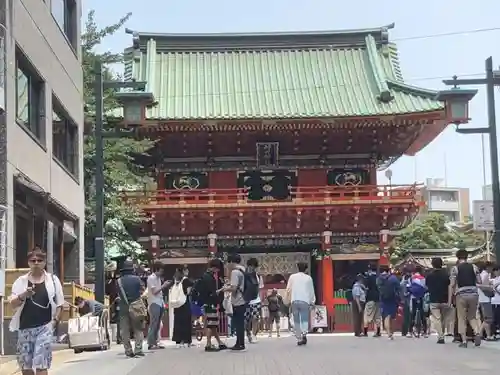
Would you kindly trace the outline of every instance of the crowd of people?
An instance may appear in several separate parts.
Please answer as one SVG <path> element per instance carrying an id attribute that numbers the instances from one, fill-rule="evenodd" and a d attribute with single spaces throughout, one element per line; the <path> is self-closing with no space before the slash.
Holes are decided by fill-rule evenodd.
<path id="1" fill-rule="evenodd" d="M 437 344 L 444 344 L 446 335 L 453 337 L 453 342 L 458 342 L 460 347 L 467 347 L 469 341 L 473 341 L 476 346 L 480 345 L 482 340 L 494 341 L 500 338 L 500 268 L 490 263 L 486 263 L 478 265 L 468 262 L 468 251 L 459 249 L 456 253 L 457 263 L 450 269 L 445 268 L 441 258 L 432 258 L 432 269 L 425 271 L 418 265 L 411 270 L 405 269 L 401 276 L 392 273 L 388 266 L 372 267 L 364 274 L 358 275 L 352 289 L 352 306 L 355 337 L 367 337 L 369 327 L 373 324 L 375 337 L 381 336 L 381 332 L 384 328 L 389 338 L 394 339 L 393 323 L 399 311 L 403 317 L 402 336 L 409 337 L 427 337 L 431 331 L 437 332 Z"/>
<path id="2" fill-rule="evenodd" d="M 187 267 L 178 268 L 172 280 L 165 279 L 163 263 L 155 263 L 144 281 L 144 274 L 138 274 L 132 261 L 124 261 L 119 277 L 110 280 L 112 318 L 119 322 L 121 341 L 128 357 L 144 356 L 143 347 L 145 323 L 148 322 L 147 345 L 150 350 L 161 349 L 160 332 L 167 294 L 169 308 L 173 310 L 174 320 L 172 340 L 180 347 L 192 346 L 193 336 L 206 336 L 205 352 L 216 352 L 228 349 L 235 351 L 244 350 L 247 342 L 254 343 L 263 318 L 271 334 L 274 323 L 279 337 L 281 316 L 291 316 L 298 346 L 306 345 L 311 308 L 315 302 L 313 280 L 307 273 L 307 263 L 297 263 L 297 272 L 290 276 L 283 296 L 273 289 L 264 295 L 262 278 L 259 274 L 257 259 L 251 257 L 244 266 L 239 254 L 230 254 L 225 264 L 219 259 L 210 260 L 202 277 L 192 281 Z M 453 336 L 453 341 L 465 348 L 471 340 L 478 347 L 483 340 L 494 341 L 500 338 L 500 267 L 487 263 L 478 265 L 468 262 L 468 251 L 459 249 L 456 253 L 457 263 L 450 269 L 445 268 L 441 258 L 432 258 L 432 269 L 424 271 L 421 267 L 403 271 L 402 276 L 394 274 L 387 266 L 372 267 L 365 273 L 358 276 L 352 288 L 352 306 L 355 336 L 365 337 L 373 324 L 375 337 L 380 337 L 384 329 L 390 339 L 394 339 L 394 320 L 400 311 L 403 316 L 402 335 L 408 337 L 427 337 L 432 330 L 437 333 L 437 344 L 444 344 L 446 335 Z M 58 324 L 64 302 L 63 289 L 58 277 L 45 271 L 46 254 L 41 249 L 35 249 L 28 254 L 29 273 L 15 280 L 9 300 L 15 312 L 10 324 L 11 331 L 18 331 L 18 360 L 22 370 L 35 369 L 37 374 L 46 374 L 52 359 L 51 346 L 54 327 Z M 229 317 L 236 341 L 230 349 L 220 337 L 220 318 L 225 315 Z M 103 304 L 78 298 L 74 301 L 82 314 L 100 315 L 104 309 Z M 131 337 L 135 338 L 135 348 L 131 344 Z"/>
<path id="3" fill-rule="evenodd" d="M 163 263 L 154 263 L 144 284 L 141 275 L 135 274 L 132 262 L 125 261 L 120 272 L 120 276 L 112 281 L 116 283 L 112 317 L 118 317 L 120 339 L 125 349 L 125 354 L 130 357 L 144 356 L 142 349 L 144 322 L 148 322 L 147 345 L 149 350 L 162 349 L 159 332 L 165 309 L 165 301 L 173 312 L 173 332 L 172 339 L 178 347 L 188 347 L 193 345 L 193 337 L 206 337 L 205 352 L 216 352 L 228 349 L 235 351 L 245 350 L 247 343 L 257 343 L 257 335 L 263 321 L 271 337 L 273 324 L 279 337 L 281 317 L 292 314 L 298 345 L 307 345 L 310 308 L 315 302 L 314 288 L 311 277 L 306 274 L 307 264 L 297 264 L 298 272 L 290 276 L 285 297 L 281 296 L 275 288 L 263 293 L 263 280 L 258 271 L 259 264 L 256 258 L 250 258 L 243 266 L 240 254 L 231 254 L 225 264 L 219 259 L 211 259 L 204 274 L 197 280 L 190 279 L 189 268 L 185 266 L 177 270 L 172 280 L 165 279 Z M 236 341 L 230 349 L 221 338 L 220 332 L 222 316 L 227 316 Z M 135 338 L 135 349 L 131 345 L 131 336 Z"/>

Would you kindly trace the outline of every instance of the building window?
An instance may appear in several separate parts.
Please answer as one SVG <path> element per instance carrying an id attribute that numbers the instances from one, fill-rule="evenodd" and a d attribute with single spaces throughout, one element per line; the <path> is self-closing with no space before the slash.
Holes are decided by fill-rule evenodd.
<path id="1" fill-rule="evenodd" d="M 432 191 L 430 194 L 431 201 L 448 202 L 457 202 L 458 200 L 457 193 L 452 191 Z"/>
<path id="2" fill-rule="evenodd" d="M 44 145 L 45 143 L 45 113 L 44 109 L 45 105 L 44 86 L 44 82 L 19 49 L 16 52 L 16 112 L 17 122 L 27 130 Z"/>
<path id="3" fill-rule="evenodd" d="M 77 16 L 76 11 L 77 9 L 75 0 L 51 0 L 51 11 L 54 18 L 61 30 L 65 35 L 70 45 L 71 45 L 75 51 L 77 47 Z"/>
<path id="4" fill-rule="evenodd" d="M 78 127 L 64 109 L 57 98 L 53 96 L 52 132 L 53 136 L 53 143 L 52 147 L 54 156 L 74 177 L 78 177 Z"/>

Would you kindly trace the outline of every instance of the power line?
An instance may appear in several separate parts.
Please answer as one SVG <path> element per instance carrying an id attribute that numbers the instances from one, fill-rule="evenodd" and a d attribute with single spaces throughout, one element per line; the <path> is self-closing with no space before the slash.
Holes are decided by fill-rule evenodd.
<path id="1" fill-rule="evenodd" d="M 431 77 L 425 77 L 407 78 L 405 77 L 403 81 L 405 82 L 424 81 L 451 79 L 451 76 L 433 76 Z M 486 74 L 484 73 L 469 73 L 467 74 L 457 74 L 457 77 L 463 78 L 484 76 Z"/>
<path id="2" fill-rule="evenodd" d="M 391 41 L 407 41 L 412 40 L 427 39 L 443 37 L 462 35 L 472 34 L 479 33 L 495 31 L 500 31 L 500 27 L 493 27 L 491 28 L 484 28 L 468 30 L 457 31 L 453 32 L 441 33 L 432 34 L 416 36 L 404 37 L 391 39 Z"/>

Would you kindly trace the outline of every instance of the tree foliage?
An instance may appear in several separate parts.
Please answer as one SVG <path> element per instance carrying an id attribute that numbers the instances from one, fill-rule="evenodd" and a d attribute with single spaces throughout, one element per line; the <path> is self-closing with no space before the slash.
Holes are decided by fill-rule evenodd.
<path id="1" fill-rule="evenodd" d="M 138 207 L 125 202 L 119 191 L 129 189 L 141 189 L 152 182 L 146 171 L 134 162 L 134 156 L 147 153 L 153 146 L 153 142 L 147 139 L 121 138 L 105 138 L 104 144 L 105 224 L 111 219 L 123 223 L 125 227 L 131 224 L 138 223 L 143 219 Z M 86 119 L 94 118 L 95 101 L 93 85 L 95 81 L 94 67 L 95 61 L 101 61 L 103 65 L 103 81 L 121 80 L 121 78 L 111 67 L 123 62 L 123 54 L 97 51 L 105 38 L 111 36 L 121 29 L 131 16 L 130 12 L 120 19 L 114 24 L 101 28 L 97 25 L 94 11 L 90 11 L 87 16 L 85 27 L 81 36 L 82 48 L 82 61 L 84 85 L 84 96 L 86 113 Z M 88 240 L 92 240 L 94 236 L 96 219 L 95 212 L 95 138 L 92 131 L 88 131 L 84 138 L 84 167 L 86 210 L 85 234 Z M 126 230 L 116 230 L 114 226 L 106 226 L 106 239 L 112 239 L 115 244 L 118 239 L 125 252 L 130 238 Z M 118 107 L 113 97 L 113 91 L 104 91 L 104 111 L 108 114 Z M 105 122 L 105 129 L 109 131 L 112 126 L 111 122 Z"/>
<path id="2" fill-rule="evenodd" d="M 446 224 L 446 216 L 438 214 L 429 214 L 424 218 L 413 222 L 395 238 L 394 245 L 394 256 L 399 257 L 404 256 L 410 249 L 440 249 L 463 248 L 483 245 L 484 241 L 483 237 L 471 229 L 463 230 L 455 230 Z"/>

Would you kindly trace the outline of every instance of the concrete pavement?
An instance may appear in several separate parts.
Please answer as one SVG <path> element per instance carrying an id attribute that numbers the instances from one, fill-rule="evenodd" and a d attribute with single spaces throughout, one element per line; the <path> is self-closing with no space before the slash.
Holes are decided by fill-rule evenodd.
<path id="1" fill-rule="evenodd" d="M 248 345 L 247 351 L 242 353 L 227 352 L 217 353 L 205 353 L 200 349 L 167 349 L 161 353 L 156 352 L 136 366 L 128 375 L 157 375 L 164 374 L 166 369 L 171 373 L 187 375 L 213 375 L 228 374 L 239 375 L 258 374 L 281 375 L 305 375 L 328 374 L 355 375 L 374 372 L 388 374 L 396 371 L 411 375 L 431 374 L 454 375 L 487 374 L 494 370 L 498 359 L 498 351 L 485 347 L 477 348 L 459 349 L 455 344 L 437 345 L 434 338 L 424 339 L 411 339 L 399 337 L 392 341 L 385 338 L 326 337 L 310 335 L 308 347 L 297 347 L 293 338 L 265 339 L 256 344 Z"/>
<path id="2" fill-rule="evenodd" d="M 395 371 L 403 372 L 407 375 L 435 374 L 444 375 L 489 375 L 497 368 L 500 343 L 487 343 L 479 348 L 460 349 L 455 344 L 437 345 L 434 337 L 426 339 L 411 339 L 399 337 L 390 342 L 386 337 L 378 338 L 356 338 L 351 336 L 311 335 L 307 347 L 297 347 L 293 337 L 271 338 L 261 338 L 257 344 L 248 344 L 246 352 L 234 352 L 204 353 L 203 347 L 183 348 L 177 349 L 170 344 L 166 349 L 147 353 L 146 357 L 130 359 L 124 356 L 122 347 L 115 345 L 107 352 L 92 352 L 65 356 L 64 362 L 61 356 L 49 374 L 54 375 L 107 375 L 111 374 L 130 375 L 162 375 L 167 372 L 185 375 L 218 375 L 222 374 L 243 375 L 255 374 L 267 375 L 316 375 L 328 373 L 332 375 L 356 375 L 376 371 L 383 374 L 391 374 Z"/>

